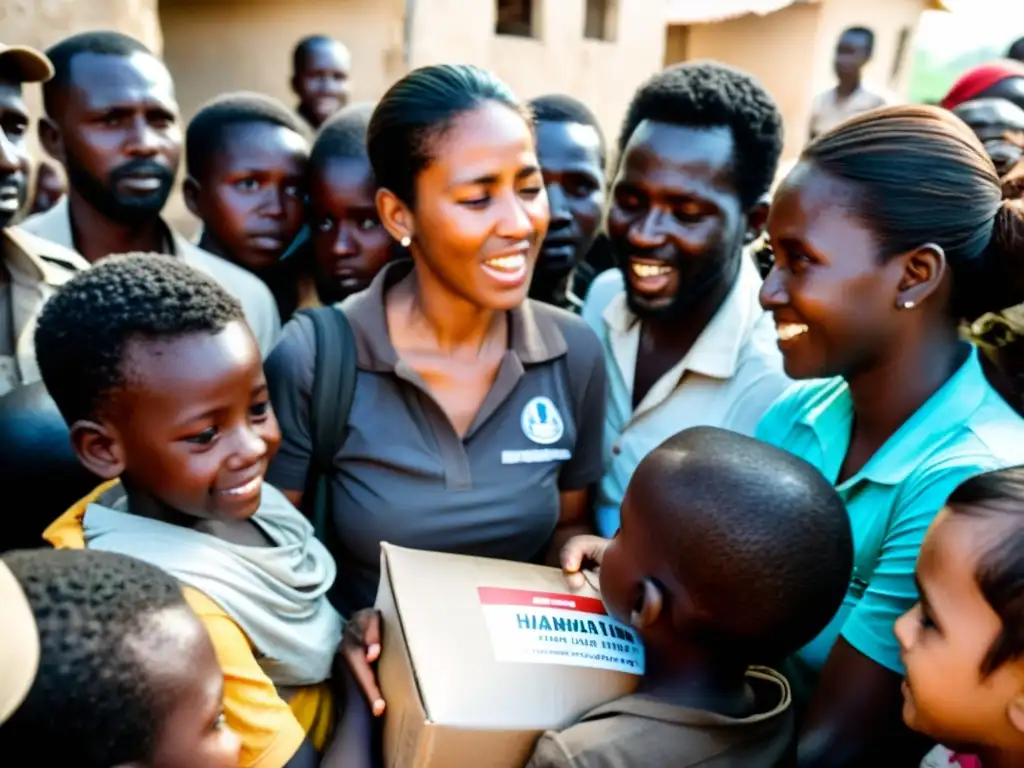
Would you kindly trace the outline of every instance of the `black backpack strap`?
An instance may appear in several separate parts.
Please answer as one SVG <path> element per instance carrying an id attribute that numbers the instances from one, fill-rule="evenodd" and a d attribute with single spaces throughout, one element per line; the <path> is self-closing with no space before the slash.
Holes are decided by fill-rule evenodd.
<path id="1" fill-rule="evenodd" d="M 357 365 L 355 336 L 344 312 L 333 306 L 303 310 L 299 313 L 309 318 L 313 322 L 315 339 L 315 355 L 314 376 L 311 396 L 309 428 L 312 442 L 312 454 L 303 505 L 314 526 L 316 535 L 327 544 L 331 531 L 332 508 L 331 477 L 334 472 L 334 459 L 346 439 L 356 380 Z"/>
<path id="2" fill-rule="evenodd" d="M 561 361 L 564 371 L 565 379 L 573 404 L 573 411 L 577 424 L 584 418 L 583 409 L 586 392 L 589 381 L 589 377 L 574 375 L 574 370 L 581 366 L 581 358 L 586 346 L 574 345 L 570 343 L 566 352 Z"/>

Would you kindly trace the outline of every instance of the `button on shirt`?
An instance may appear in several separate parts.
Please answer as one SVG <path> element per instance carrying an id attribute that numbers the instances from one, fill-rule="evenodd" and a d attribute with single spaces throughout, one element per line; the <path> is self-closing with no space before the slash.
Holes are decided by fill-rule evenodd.
<path id="1" fill-rule="evenodd" d="M 842 607 L 829 626 L 798 654 L 797 664 L 813 676 L 821 668 L 839 634 L 860 653 L 900 675 L 904 672 L 893 623 L 918 600 L 913 571 L 926 530 L 953 490 L 964 480 L 983 472 L 1024 463 L 1024 422 L 987 383 L 974 347 L 964 365 L 877 451 L 859 472 L 836 487 L 848 510 L 854 538 L 855 564 L 850 586 Z M 798 383 L 769 410 L 757 430 L 757 436 L 808 461 L 835 483 L 848 450 L 853 420 L 853 406 L 848 386 L 842 378 Z"/>
<path id="2" fill-rule="evenodd" d="M 634 412 L 632 395 L 642 322 L 628 309 L 622 273 L 616 269 L 605 272 L 593 282 L 582 316 L 602 341 L 609 382 L 605 423 L 604 471 L 597 507 L 597 524 L 602 536 L 611 537 L 619 527 L 619 510 L 628 482 L 642 458 L 671 436 L 694 426 L 716 426 L 752 436 L 762 415 L 790 383 L 783 370 L 773 319 L 760 307 L 758 295 L 762 283 L 752 259 L 744 257 L 734 287 L 684 358 L 657 381 Z"/>
<path id="3" fill-rule="evenodd" d="M 335 552 L 338 569 L 334 599 L 344 615 L 373 604 L 379 578 L 380 541 L 431 551 L 452 552 L 527 562 L 540 559 L 559 520 L 559 492 L 586 488 L 601 478 L 601 435 L 606 380 L 600 345 L 578 316 L 531 300 L 509 313 L 510 343 L 491 389 L 468 431 L 461 438 L 416 372 L 398 356 L 388 333 L 385 305 L 386 288 L 409 273 L 408 261 L 386 267 L 365 291 L 348 298 L 342 306 L 351 323 L 357 344 L 357 378 L 346 441 L 334 459 L 333 506 L 340 550 Z M 286 326 L 282 340 L 266 365 L 284 440 L 268 472 L 268 481 L 282 489 L 304 490 L 312 452 L 309 423 L 316 341 L 310 319 L 299 315 Z"/>

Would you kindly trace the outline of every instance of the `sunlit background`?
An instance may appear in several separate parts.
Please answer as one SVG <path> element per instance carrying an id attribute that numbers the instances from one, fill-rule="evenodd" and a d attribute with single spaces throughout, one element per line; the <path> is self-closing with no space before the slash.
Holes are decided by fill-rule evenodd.
<path id="1" fill-rule="evenodd" d="M 959 75 L 971 66 L 1002 57 L 1012 41 L 1024 35 L 1024 0 L 943 0 L 952 12 L 927 12 L 922 19 L 914 59 L 909 98 L 914 101 L 937 101 L 943 96 Z"/>

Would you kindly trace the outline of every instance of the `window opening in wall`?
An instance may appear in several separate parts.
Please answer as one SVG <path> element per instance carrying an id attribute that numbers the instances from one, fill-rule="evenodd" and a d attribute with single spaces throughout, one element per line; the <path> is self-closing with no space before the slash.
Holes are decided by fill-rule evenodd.
<path id="1" fill-rule="evenodd" d="M 911 27 L 903 27 L 900 32 L 898 40 L 890 78 L 890 82 L 896 82 L 901 75 L 908 53 L 909 44 L 912 32 Z"/>
<path id="2" fill-rule="evenodd" d="M 497 0 L 496 34 L 529 37 L 536 37 L 534 22 L 535 18 L 534 7 L 536 0 Z"/>
<path id="3" fill-rule="evenodd" d="M 589 39 L 615 41 L 618 22 L 618 0 L 586 0 L 586 6 L 584 36 Z"/>
<path id="4" fill-rule="evenodd" d="M 691 27 L 683 25 L 669 25 L 666 29 L 666 46 L 664 63 L 666 67 L 689 60 L 689 48 Z"/>

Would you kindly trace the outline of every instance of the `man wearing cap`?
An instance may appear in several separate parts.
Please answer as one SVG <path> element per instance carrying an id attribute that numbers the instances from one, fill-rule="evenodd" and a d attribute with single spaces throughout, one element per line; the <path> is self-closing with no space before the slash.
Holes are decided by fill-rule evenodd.
<path id="1" fill-rule="evenodd" d="M 24 83 L 44 82 L 53 76 L 53 67 L 44 55 L 30 48 L 7 46 L 0 42 L 0 231 L 0 375 L 0 397 L 20 385 L 39 381 L 33 341 L 35 320 L 44 303 L 55 290 L 88 264 L 83 258 L 68 249 L 41 239 L 12 224 L 27 203 L 31 166 L 27 142 L 29 118 L 22 91 Z"/>
<path id="2" fill-rule="evenodd" d="M 969 70 L 960 77 L 940 103 L 942 107 L 952 110 L 969 101 L 984 99 L 1005 99 L 1024 109 L 1024 63 L 1011 60 L 1007 60 L 979 66 Z"/>

